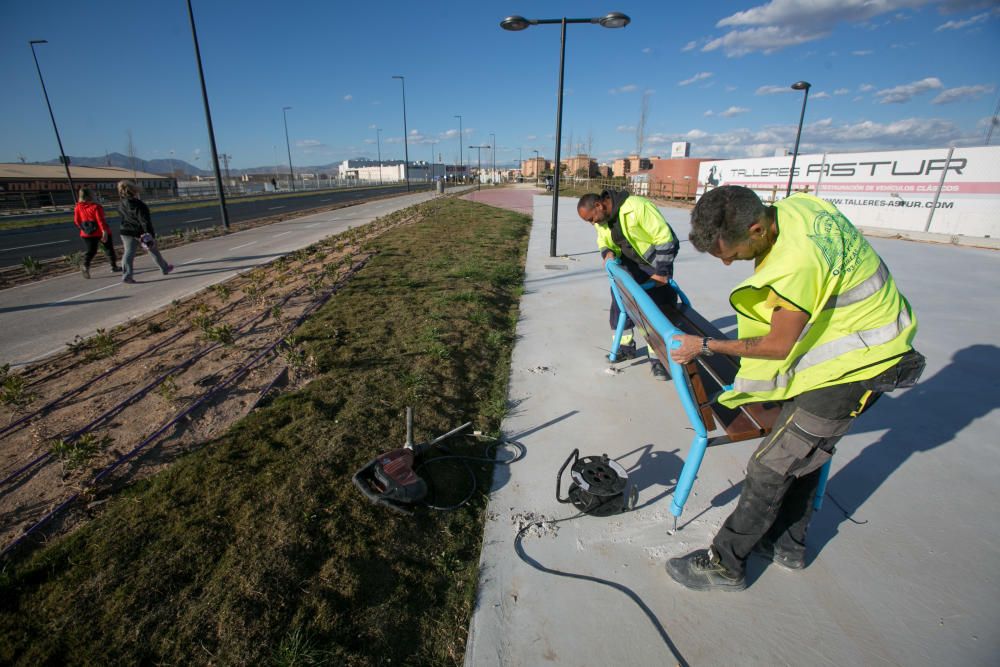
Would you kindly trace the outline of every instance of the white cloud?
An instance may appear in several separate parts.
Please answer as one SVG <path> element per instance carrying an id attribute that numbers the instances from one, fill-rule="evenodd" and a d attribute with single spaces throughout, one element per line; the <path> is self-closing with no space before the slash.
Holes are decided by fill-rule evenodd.
<path id="1" fill-rule="evenodd" d="M 979 98 L 985 94 L 992 93 L 995 89 L 993 85 L 974 85 L 957 87 L 944 90 L 932 100 L 932 104 L 944 104 L 968 100 L 974 100 Z"/>
<path id="2" fill-rule="evenodd" d="M 868 92 L 869 92 L 875 88 L 875 86 L 871 84 L 861 84 L 858 89 L 858 91 L 863 93 Z"/>
<path id="3" fill-rule="evenodd" d="M 703 116 L 708 117 L 714 116 L 715 112 L 712 110 L 708 110 L 704 112 Z"/>
<path id="4" fill-rule="evenodd" d="M 619 125 L 615 128 L 617 132 L 634 132 L 636 129 L 636 127 L 631 125 Z"/>
<path id="5" fill-rule="evenodd" d="M 702 50 L 709 51 L 721 48 L 730 57 L 740 56 L 757 51 L 769 54 L 784 48 L 816 40 L 828 36 L 835 25 L 843 23 L 863 24 L 876 16 L 904 9 L 918 8 L 936 0 L 811 0 L 807 2 L 800 0 L 771 0 L 763 4 L 728 16 L 717 22 L 716 27 L 733 29 L 724 35 L 709 42 Z"/>
<path id="6" fill-rule="evenodd" d="M 816 93 L 813 95 L 813 99 L 827 99 L 831 97 L 830 93 L 824 92 L 826 91 L 823 91 Z"/>
<path id="7" fill-rule="evenodd" d="M 881 104 L 896 104 L 909 102 L 915 96 L 933 90 L 943 88 L 943 85 L 939 79 L 935 77 L 928 77 L 921 80 L 887 89 L 880 90 L 875 93 Z"/>
<path id="8" fill-rule="evenodd" d="M 775 94 L 790 93 L 793 89 L 789 86 L 767 85 L 759 87 L 756 91 L 754 95 L 770 95 Z"/>
<path id="9" fill-rule="evenodd" d="M 535 135 L 531 134 L 533 135 L 528 135 L 526 136 L 526 140 L 531 141 L 533 141 L 537 139 L 537 135 Z"/>
<path id="10" fill-rule="evenodd" d="M 709 78 L 713 76 L 713 72 L 699 72 L 690 78 L 685 80 L 680 81 L 677 85 L 682 86 L 686 86 L 699 81 Z"/>
<path id="11" fill-rule="evenodd" d="M 353 99 L 353 95 L 349 94 L 348 94 L 343 97 L 343 99 L 346 101 L 352 101 Z"/>
<path id="12" fill-rule="evenodd" d="M 375 124 L 370 124 L 368 127 L 368 129 L 377 129 L 377 125 Z"/>
<path id="13" fill-rule="evenodd" d="M 609 94 L 613 95 L 621 93 L 625 93 L 634 92 L 638 90 L 638 86 L 634 84 L 627 84 L 617 88 L 609 89 Z"/>
<path id="14" fill-rule="evenodd" d="M 833 94 L 836 95 L 844 95 L 849 94 L 850 90 L 847 88 L 839 88 L 835 90 L 834 90 Z"/>
<path id="15" fill-rule="evenodd" d="M 730 118 L 744 113 L 748 113 L 750 110 L 749 108 L 734 106 L 732 106 L 727 109 L 719 114 L 719 115 L 723 117 Z"/>
<path id="16" fill-rule="evenodd" d="M 733 92 L 737 90 L 739 88 L 736 86 L 730 85 L 726 85 L 728 86 L 725 86 L 725 91 L 728 92 Z"/>
<path id="17" fill-rule="evenodd" d="M 689 41 L 680 51 L 685 52 L 693 50 L 697 47 L 697 42 L 695 41 Z"/>
<path id="18" fill-rule="evenodd" d="M 988 21 L 992 16 L 996 16 L 1000 11 L 1000 7 L 990 12 L 986 12 L 976 15 L 964 20 L 954 21 L 949 21 L 938 26 L 934 31 L 937 32 L 948 30 L 958 30 L 981 23 Z"/>
<path id="19" fill-rule="evenodd" d="M 364 139 L 363 142 L 365 144 L 375 144 L 377 140 L 373 139 Z"/>
<path id="20" fill-rule="evenodd" d="M 649 47 L 646 47 L 641 50 L 643 54 L 651 54 L 653 51 L 653 49 Z"/>
<path id="21" fill-rule="evenodd" d="M 295 145 L 299 148 L 315 148 L 324 146 L 324 144 L 318 140 L 313 139 L 297 140 Z"/>
<path id="22" fill-rule="evenodd" d="M 862 57 L 871 55 L 875 52 L 872 50 L 856 50 L 851 52 L 851 55 Z"/>

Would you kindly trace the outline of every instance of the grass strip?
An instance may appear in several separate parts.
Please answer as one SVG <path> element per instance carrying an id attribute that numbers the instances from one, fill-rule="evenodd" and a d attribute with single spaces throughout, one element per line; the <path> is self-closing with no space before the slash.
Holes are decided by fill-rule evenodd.
<path id="1" fill-rule="evenodd" d="M 65 537 L 7 564 L 0 578 L 0 664 L 221 664 L 460 665 L 474 596 L 489 466 L 474 465 L 481 489 L 465 507 L 450 513 L 420 512 L 409 518 L 370 504 L 350 484 L 352 472 L 376 455 L 405 441 L 404 407 L 415 406 L 416 440 L 425 441 L 471 419 L 479 430 L 496 433 L 503 415 L 529 224 L 526 216 L 448 197 L 420 205 L 421 221 L 393 230 L 370 244 L 377 253 L 364 270 L 295 333 L 315 363 L 317 377 L 302 389 L 282 396 L 237 423 L 227 434 L 182 458 L 165 471 L 115 494 L 96 518 Z M 447 462 L 423 469 L 443 505 L 466 494 L 466 471 Z M 480 455 L 483 445 L 467 438 L 449 444 L 453 451 Z"/>

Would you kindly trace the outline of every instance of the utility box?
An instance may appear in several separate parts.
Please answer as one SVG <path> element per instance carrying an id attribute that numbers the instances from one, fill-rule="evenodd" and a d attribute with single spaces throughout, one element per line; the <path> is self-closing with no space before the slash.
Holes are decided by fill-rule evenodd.
<path id="1" fill-rule="evenodd" d="M 445 184 L 443 179 L 437 181 L 436 188 L 438 194 L 443 194 L 445 190 Z"/>

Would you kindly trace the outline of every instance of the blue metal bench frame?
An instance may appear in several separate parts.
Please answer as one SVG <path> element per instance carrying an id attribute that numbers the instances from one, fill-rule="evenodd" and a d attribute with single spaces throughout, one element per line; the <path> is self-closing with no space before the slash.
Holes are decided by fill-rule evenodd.
<path id="1" fill-rule="evenodd" d="M 646 292 L 657 284 L 652 280 L 640 286 L 621 266 L 618 260 L 606 263 L 611 289 L 618 306 L 620 313 L 608 359 L 615 362 L 627 318 L 631 317 L 634 323 L 647 322 L 664 343 L 666 359 L 660 360 L 669 365 L 670 374 L 684 410 L 695 434 L 672 497 L 670 512 L 675 518 L 680 517 L 694 483 L 708 445 L 708 433 L 699 411 L 684 370 L 669 354 L 669 350 L 679 347 L 680 343 L 672 338 L 684 333 L 671 322 L 655 304 Z M 830 461 L 822 469 L 814 503 L 815 511 L 821 507 L 830 469 Z M 673 287 L 684 306 L 690 306 L 690 300 L 672 278 L 669 284 Z M 642 312 L 633 312 L 636 307 Z"/>

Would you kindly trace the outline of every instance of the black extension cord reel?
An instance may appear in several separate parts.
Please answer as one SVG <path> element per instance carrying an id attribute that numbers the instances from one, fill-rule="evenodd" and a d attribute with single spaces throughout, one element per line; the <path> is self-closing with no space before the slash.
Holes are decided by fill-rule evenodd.
<path id="1" fill-rule="evenodd" d="M 604 517 L 633 509 L 637 501 L 638 491 L 635 486 L 629 486 L 627 473 L 623 467 L 605 454 L 580 458 L 578 449 L 574 449 L 557 473 L 556 499 L 560 502 L 573 504 L 581 513 Z M 572 480 L 566 497 L 561 497 L 561 483 L 564 471 L 572 463 L 570 474 Z"/>

